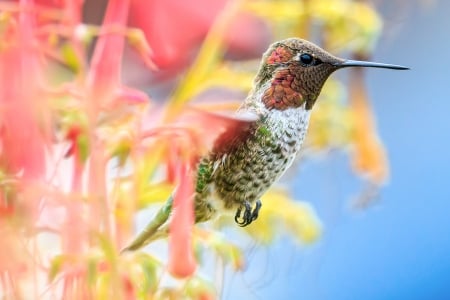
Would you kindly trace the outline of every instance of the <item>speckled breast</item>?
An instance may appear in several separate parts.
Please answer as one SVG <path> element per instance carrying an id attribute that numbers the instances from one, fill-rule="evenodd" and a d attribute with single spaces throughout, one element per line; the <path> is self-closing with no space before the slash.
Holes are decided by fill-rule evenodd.
<path id="1" fill-rule="evenodd" d="M 212 193 L 220 203 L 212 202 L 215 209 L 234 209 L 238 207 L 245 201 L 253 202 L 260 198 L 263 194 L 285 171 L 292 163 L 303 142 L 308 127 L 309 111 L 301 107 L 282 111 L 272 110 L 256 124 L 249 135 L 232 148 L 232 151 L 223 154 L 216 162 L 212 178 Z"/>

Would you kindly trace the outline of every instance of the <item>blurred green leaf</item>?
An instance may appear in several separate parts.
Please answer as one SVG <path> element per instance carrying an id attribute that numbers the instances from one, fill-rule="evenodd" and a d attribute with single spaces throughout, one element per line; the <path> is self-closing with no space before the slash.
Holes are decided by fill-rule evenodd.
<path id="1" fill-rule="evenodd" d="M 81 64 L 73 47 L 73 44 L 69 43 L 64 43 L 61 47 L 61 49 L 60 49 L 63 61 L 64 64 L 70 68 L 73 72 L 77 73 L 79 72 L 81 68 Z"/>
<path id="2" fill-rule="evenodd" d="M 189 299 L 215 299 L 216 292 L 213 285 L 209 282 L 198 277 L 192 277 L 191 279 L 187 280 L 187 281 L 184 287 L 184 291 L 185 295 L 189 297 Z"/>
<path id="3" fill-rule="evenodd" d="M 244 255 L 239 247 L 235 245 L 231 242 L 223 237 L 223 236 L 220 232 L 212 231 L 202 232 L 200 236 L 205 245 L 212 249 L 224 261 L 232 264 L 234 270 L 240 270 L 243 268 L 245 261 Z"/>
<path id="4" fill-rule="evenodd" d="M 142 191 L 139 197 L 138 205 L 140 208 L 144 208 L 151 204 L 165 202 L 170 196 L 174 189 L 174 185 L 166 182 L 159 182 L 161 183 L 147 184 Z"/>
<path id="5" fill-rule="evenodd" d="M 48 274 L 48 281 L 51 282 L 55 279 L 58 274 L 62 271 L 62 268 L 64 264 L 67 261 L 68 257 L 67 255 L 56 255 L 51 259 Z"/>
<path id="6" fill-rule="evenodd" d="M 89 156 L 89 140 L 87 134 L 83 133 L 81 133 L 77 138 L 77 146 L 79 150 L 80 158 L 82 162 L 86 162 Z"/>
<path id="7" fill-rule="evenodd" d="M 258 217 L 258 226 L 251 226 L 245 227 L 245 231 L 254 239 L 266 244 L 270 243 L 280 236 L 280 233 L 289 233 L 293 239 L 302 244 L 307 243 L 311 243 L 317 240 L 321 233 L 321 225 L 318 218 L 310 205 L 304 202 L 295 201 L 289 197 L 287 193 L 283 190 L 272 188 L 263 196 L 261 200 L 264 204 L 264 213 Z"/>
<path id="8" fill-rule="evenodd" d="M 254 1 L 248 1 L 244 2 L 243 7 L 244 10 L 247 10 L 257 15 L 262 17 L 266 20 L 277 22 L 287 22 L 304 17 L 306 13 L 305 8 L 303 1 L 280 0 L 274 1 L 265 1 L 258 0 Z"/>
<path id="9" fill-rule="evenodd" d="M 95 286 L 96 281 L 98 276 L 98 265 L 99 261 L 98 257 L 89 257 L 87 261 L 87 281 L 88 285 L 92 287 Z"/>

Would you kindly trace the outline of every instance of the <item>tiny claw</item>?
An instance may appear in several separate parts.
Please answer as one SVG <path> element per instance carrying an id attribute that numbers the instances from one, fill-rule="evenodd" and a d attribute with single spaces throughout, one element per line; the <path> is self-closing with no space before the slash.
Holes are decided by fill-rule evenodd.
<path id="1" fill-rule="evenodd" d="M 250 223 L 258 218 L 259 212 L 261 208 L 262 204 L 260 200 L 259 199 L 256 201 L 256 205 L 255 208 L 252 213 L 251 221 Z"/>
<path id="2" fill-rule="evenodd" d="M 244 220 L 240 221 L 239 219 L 241 214 L 242 206 L 241 206 L 237 209 L 236 214 L 234 219 L 236 223 L 240 226 L 246 226 L 244 225 L 243 225 L 245 221 Z"/>
<path id="3" fill-rule="evenodd" d="M 252 208 L 249 202 L 246 201 L 244 204 L 245 207 L 243 219 L 245 222 L 245 224 L 241 227 L 249 225 L 252 221 Z"/>
<path id="4" fill-rule="evenodd" d="M 252 207 L 251 204 L 247 201 L 246 201 L 237 209 L 235 217 L 235 221 L 239 226 L 244 227 L 252 223 L 252 221 L 256 220 L 258 216 L 259 212 L 260 209 L 262 205 L 260 200 L 258 200 L 257 199 L 255 208 L 252 211 Z M 244 213 L 242 217 L 242 220 L 240 220 L 241 216 L 241 212 L 244 207 Z"/>

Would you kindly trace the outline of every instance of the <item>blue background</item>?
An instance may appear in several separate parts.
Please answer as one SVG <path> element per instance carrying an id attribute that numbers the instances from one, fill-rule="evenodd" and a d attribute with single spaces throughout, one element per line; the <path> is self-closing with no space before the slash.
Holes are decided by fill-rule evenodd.
<path id="1" fill-rule="evenodd" d="M 450 1 L 439 1 L 428 9 L 402 1 L 407 11 L 395 11 L 397 6 L 387 3 L 383 13 L 386 27 L 373 60 L 401 64 L 411 67 L 410 71 L 397 72 L 373 69 L 367 72 L 367 84 L 380 135 L 388 151 L 391 167 L 391 177 L 389 182 L 381 191 L 379 201 L 367 209 L 359 212 L 349 209 L 348 203 L 361 185 L 348 166 L 348 156 L 343 153 L 334 153 L 322 160 L 308 161 L 299 168 L 298 174 L 284 179 L 291 187 L 295 198 L 311 201 L 324 225 L 324 235 L 316 245 L 299 248 L 286 239 L 269 249 L 247 250 L 250 255 L 248 270 L 242 274 L 227 275 L 224 299 L 450 299 L 450 109 Z"/>

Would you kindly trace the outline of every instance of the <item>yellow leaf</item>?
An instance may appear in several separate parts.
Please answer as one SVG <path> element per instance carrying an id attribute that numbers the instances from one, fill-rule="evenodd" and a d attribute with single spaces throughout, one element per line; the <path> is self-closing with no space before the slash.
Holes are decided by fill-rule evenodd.
<path id="1" fill-rule="evenodd" d="M 199 87 L 214 68 L 216 68 L 222 55 L 223 50 L 223 38 L 224 34 L 228 29 L 228 25 L 238 10 L 241 1 L 231 1 L 225 8 L 221 14 L 217 19 L 210 30 L 200 50 L 194 63 L 185 76 L 184 80 L 178 85 L 168 106 L 167 111 L 166 120 L 171 120 L 178 114 L 182 106 L 194 96 Z"/>
<path id="2" fill-rule="evenodd" d="M 292 20 L 298 19 L 305 16 L 305 9 L 302 1 L 246 1 L 242 8 L 262 17 L 266 20 L 278 22 L 286 22 Z"/>
<path id="3" fill-rule="evenodd" d="M 175 186 L 164 182 L 154 184 L 148 184 L 139 196 L 139 200 L 138 203 L 139 207 L 145 207 L 153 203 L 164 202 L 168 199 L 172 192 Z"/>
<path id="4" fill-rule="evenodd" d="M 263 203 L 263 211 L 258 218 L 257 222 L 252 226 L 245 227 L 251 237 L 256 239 L 266 244 L 272 241 L 281 234 L 288 233 L 296 240 L 301 243 L 311 243 L 317 240 L 321 233 L 321 225 L 314 211 L 310 205 L 304 202 L 295 201 L 289 197 L 285 191 L 279 189 L 273 188 L 264 195 L 261 200 Z"/>

